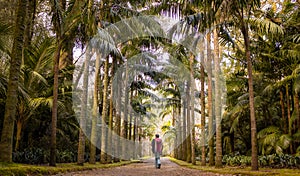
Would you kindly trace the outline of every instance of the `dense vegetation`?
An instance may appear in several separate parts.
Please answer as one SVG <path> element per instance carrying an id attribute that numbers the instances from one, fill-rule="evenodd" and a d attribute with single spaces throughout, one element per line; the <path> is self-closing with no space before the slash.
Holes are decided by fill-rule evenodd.
<path id="1" fill-rule="evenodd" d="M 76 162 L 80 165 L 86 162 L 93 164 L 97 161 L 109 163 L 150 155 L 149 144 L 155 133 L 160 133 L 165 143 L 165 154 L 195 164 L 198 159 L 202 165 L 251 165 L 253 171 L 259 167 L 294 168 L 300 166 L 300 119 L 299 104 L 300 82 L 300 1 L 286 0 L 245 1 L 229 0 L 160 1 L 132 1 L 56 0 L 11 0 L 7 1 L 1 0 L 0 15 L 0 161 L 36 164 L 48 163 L 53 166 L 62 162 Z M 163 21 L 150 15 L 160 16 L 167 20 Z"/>

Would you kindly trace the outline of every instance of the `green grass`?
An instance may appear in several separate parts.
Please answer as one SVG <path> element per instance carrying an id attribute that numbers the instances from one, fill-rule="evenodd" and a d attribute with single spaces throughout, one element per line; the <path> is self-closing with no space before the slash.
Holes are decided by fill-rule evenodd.
<path id="1" fill-rule="evenodd" d="M 31 165 L 12 163 L 0 163 L 0 176 L 25 176 L 29 174 L 30 175 L 51 175 L 61 173 L 72 172 L 77 171 L 90 170 L 94 169 L 103 168 L 115 167 L 125 165 L 127 164 L 139 162 L 139 160 L 133 160 L 131 161 L 123 161 L 118 163 L 106 164 L 102 164 L 98 163 L 94 164 L 85 163 L 84 166 L 80 166 L 75 163 L 69 163 L 59 164 L 58 163 L 56 167 L 47 166 L 47 165 L 42 166 L 36 165 Z"/>
<path id="2" fill-rule="evenodd" d="M 172 158 L 168 158 L 173 162 L 178 164 L 178 165 L 194 169 L 202 170 L 202 171 L 215 173 L 224 174 L 244 175 L 255 175 L 259 176 L 266 175 L 272 175 L 295 176 L 300 176 L 300 169 L 282 169 L 264 168 L 259 168 L 259 171 L 251 171 L 251 167 L 235 167 L 225 166 L 221 168 L 218 168 L 210 166 L 200 166 L 200 163 L 197 162 L 195 166 L 190 163 Z"/>

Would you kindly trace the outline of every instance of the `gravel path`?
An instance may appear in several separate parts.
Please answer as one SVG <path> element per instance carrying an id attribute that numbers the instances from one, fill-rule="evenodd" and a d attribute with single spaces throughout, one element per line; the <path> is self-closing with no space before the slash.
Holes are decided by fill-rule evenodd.
<path id="1" fill-rule="evenodd" d="M 136 163 L 118 167 L 107 168 L 103 169 L 97 169 L 85 171 L 73 172 L 67 173 L 63 175 L 66 176 L 198 176 L 200 175 L 213 176 L 222 175 L 220 174 L 210 173 L 198 170 L 182 167 L 172 162 L 167 158 L 161 158 L 161 169 L 156 169 L 154 165 L 154 158 L 149 159 L 145 160 L 144 161 L 140 163 Z"/>

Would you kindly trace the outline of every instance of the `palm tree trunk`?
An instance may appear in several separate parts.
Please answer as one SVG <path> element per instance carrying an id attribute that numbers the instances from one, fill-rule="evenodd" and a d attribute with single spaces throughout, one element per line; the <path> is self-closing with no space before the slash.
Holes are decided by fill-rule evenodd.
<path id="1" fill-rule="evenodd" d="M 204 63 L 204 52 L 202 56 L 201 54 L 201 66 L 200 70 L 201 74 L 200 81 L 201 87 L 200 85 L 201 90 L 200 91 L 200 95 L 201 115 L 201 155 L 201 166 L 205 166 L 206 164 L 206 149 L 205 145 L 206 141 L 205 122 L 205 86 L 204 88 L 205 80 Z"/>
<path id="2" fill-rule="evenodd" d="M 248 79 L 249 93 L 249 102 L 250 112 L 251 132 L 251 143 L 252 159 L 251 166 L 254 171 L 258 170 L 258 164 L 257 137 L 256 120 L 255 115 L 254 96 L 253 82 L 252 67 L 252 63 L 250 49 L 250 41 L 248 32 L 248 27 L 244 20 L 241 20 L 241 29 L 243 34 L 245 47 L 245 51 L 247 62 Z"/>
<path id="3" fill-rule="evenodd" d="M 55 166 L 56 164 L 56 134 L 57 118 L 58 98 L 58 94 L 59 84 L 58 86 L 59 67 L 60 53 L 62 45 L 60 39 L 58 39 L 58 47 L 56 50 L 56 54 L 54 60 L 54 74 L 53 93 L 53 99 L 52 112 L 51 131 L 51 135 L 50 154 L 50 166 Z"/>
<path id="4" fill-rule="evenodd" d="M 285 115 L 285 106 L 284 101 L 283 92 L 284 91 L 280 90 L 280 102 L 281 108 L 282 122 L 282 128 L 284 129 L 284 133 L 287 134 L 287 127 Z"/>
<path id="5" fill-rule="evenodd" d="M 177 159 L 178 159 L 178 144 L 177 146 L 178 142 L 178 126 L 176 121 L 177 117 L 176 105 L 175 104 L 172 108 L 172 126 L 175 127 L 175 133 L 174 148 L 174 155 L 173 157 Z"/>
<path id="6" fill-rule="evenodd" d="M 290 109 L 291 109 L 290 105 L 290 101 L 289 88 L 288 83 L 286 86 L 286 94 L 287 108 L 288 124 L 288 133 L 291 137 L 292 133 L 292 128 L 291 117 L 291 113 Z M 290 152 L 292 155 L 293 151 L 293 146 L 291 142 L 290 144 Z"/>
<path id="7" fill-rule="evenodd" d="M 190 115 L 191 117 L 190 102 L 190 84 L 191 86 L 190 80 L 187 81 L 186 92 L 186 114 L 187 130 L 186 128 L 187 134 L 186 142 L 187 146 L 187 157 L 186 161 L 189 163 L 191 163 L 191 119 Z"/>
<path id="8" fill-rule="evenodd" d="M 109 126 L 108 131 L 108 141 L 107 148 L 109 151 L 108 159 L 107 159 L 109 163 L 112 162 L 112 156 L 113 152 L 112 145 L 113 147 L 112 142 L 113 142 L 112 139 L 113 122 L 114 110 L 113 98 L 114 96 L 114 86 L 112 86 L 112 83 L 113 79 L 111 79 L 110 101 L 109 117 L 108 126 Z M 115 77 L 114 76 L 116 64 L 116 58 L 113 58 L 113 60 L 111 70 L 111 78 Z"/>
<path id="9" fill-rule="evenodd" d="M 209 32 L 207 35 L 207 67 L 208 81 L 207 85 L 208 89 L 208 119 L 209 117 L 208 126 L 208 135 L 209 143 L 208 141 L 209 151 L 209 165 L 212 166 L 214 165 L 214 142 L 213 117 L 213 113 L 212 94 L 212 71 L 211 64 L 212 66 L 211 50 L 210 46 L 211 42 L 211 35 Z"/>
<path id="10" fill-rule="evenodd" d="M 83 165 L 85 161 L 84 154 L 85 156 L 85 135 L 84 131 L 86 130 L 86 122 L 87 110 L 87 106 L 88 100 L 87 102 L 88 92 L 88 82 L 89 72 L 89 68 L 91 53 L 91 48 L 87 48 L 85 61 L 84 66 L 83 86 L 83 90 L 81 98 L 81 105 L 80 124 L 79 136 L 78 149 L 77 165 Z"/>
<path id="11" fill-rule="evenodd" d="M 195 88 L 194 71 L 193 67 L 194 65 L 194 56 L 191 56 L 190 59 L 190 67 L 191 87 L 190 93 L 191 97 L 191 104 L 190 102 L 191 109 L 190 107 L 191 115 L 191 139 L 190 137 L 191 143 L 191 161 L 193 165 L 196 165 L 195 147 L 195 111 L 194 107 L 195 97 Z"/>
<path id="12" fill-rule="evenodd" d="M 18 151 L 19 149 L 21 137 L 22 127 L 23 129 L 23 124 L 20 118 L 17 120 L 16 126 L 17 124 L 16 138 L 15 151 Z"/>
<path id="13" fill-rule="evenodd" d="M 117 93 L 116 98 L 117 96 L 116 109 L 116 133 L 118 137 L 117 138 L 115 142 L 116 142 L 116 148 L 115 155 L 116 157 L 114 159 L 115 162 L 119 162 L 120 161 L 121 151 L 121 145 L 120 141 L 121 133 L 121 101 L 122 93 L 121 89 L 122 85 L 122 82 L 120 77 L 117 77 L 118 86 L 117 89 Z"/>
<path id="14" fill-rule="evenodd" d="M 101 139 L 101 163 L 107 163 L 107 156 L 106 152 L 107 146 L 107 126 L 106 122 L 107 116 L 107 101 L 108 81 L 109 59 L 109 57 L 106 57 L 106 59 L 104 69 L 104 75 L 103 86 L 104 84 L 103 91 L 103 102 L 102 119 L 102 128 L 101 134 L 102 132 Z"/>
<path id="15" fill-rule="evenodd" d="M 126 61 L 125 79 L 125 83 L 124 85 L 125 89 L 124 96 L 125 94 L 124 111 L 123 128 L 123 137 L 124 139 L 122 145 L 122 151 L 123 157 L 124 159 L 128 159 L 128 147 L 126 143 L 125 143 L 128 138 L 128 105 L 129 101 L 128 82 L 128 64 Z"/>
<path id="16" fill-rule="evenodd" d="M 182 118 L 183 123 L 182 134 L 182 156 L 184 161 L 187 161 L 187 125 L 186 121 L 187 117 L 186 118 L 187 114 L 186 116 L 187 103 L 186 100 L 182 100 L 183 102 L 183 107 L 182 112 L 183 120 Z"/>
<path id="17" fill-rule="evenodd" d="M 215 79 L 215 108 L 216 128 L 216 159 L 215 166 L 217 167 L 221 167 L 222 165 L 222 139 L 221 120 L 221 98 L 220 75 L 220 63 L 219 48 L 218 37 L 218 33 L 217 29 L 214 29 L 214 59 Z"/>
<path id="18" fill-rule="evenodd" d="M 139 145 L 139 141 L 138 138 L 139 140 L 138 130 L 140 117 L 140 113 L 139 112 L 139 116 L 135 117 L 134 120 L 134 132 L 133 130 L 134 134 L 133 132 L 134 147 L 134 153 L 133 158 L 136 159 L 137 159 L 139 152 L 138 145 L 139 147 L 138 143 Z"/>
<path id="19" fill-rule="evenodd" d="M 182 143 L 183 138 L 182 137 L 182 127 L 181 114 L 181 110 L 180 105 L 178 105 L 177 110 L 178 111 L 177 114 L 178 121 L 177 122 L 177 137 L 178 135 L 177 139 L 178 138 L 177 142 L 178 150 L 178 159 L 183 160 L 183 156 Z"/>
<path id="20" fill-rule="evenodd" d="M 132 128 L 133 114 L 132 109 L 129 109 L 129 129 L 128 134 L 129 132 L 128 136 L 128 140 L 129 140 L 133 141 L 132 130 L 134 129 Z M 130 100 L 128 101 L 132 102 L 133 100 L 133 90 L 130 90 Z M 129 150 L 131 151 L 128 151 L 130 155 L 130 157 L 131 159 L 134 153 L 134 150 Z M 130 146 L 131 149 L 133 146 Z"/>
<path id="21" fill-rule="evenodd" d="M 25 31 L 24 40 L 24 48 L 28 47 L 30 44 L 32 39 L 33 33 L 33 29 L 36 13 L 36 4 L 37 6 L 36 0 L 30 0 L 32 1 L 28 1 L 28 4 L 26 9 L 27 11 L 26 23 L 24 33 Z"/>
<path id="22" fill-rule="evenodd" d="M 24 37 L 24 24 L 26 13 L 26 11 L 22 10 L 26 8 L 27 0 L 19 0 L 16 14 L 17 14 L 15 26 L 13 37 L 13 45 L 11 53 L 10 67 L 10 71 L 7 93 L 7 97 L 5 107 L 5 111 L 2 131 L 1 136 L 0 149 L 1 153 L 0 157 L 0 161 L 5 162 L 12 162 L 13 140 L 14 124 L 16 112 L 16 105 L 18 101 L 17 96 L 18 84 L 19 80 L 22 54 Z"/>
<path id="23" fill-rule="evenodd" d="M 100 70 L 100 53 L 97 52 L 97 54 L 95 64 L 95 80 L 94 84 L 93 101 L 92 117 L 91 136 L 90 155 L 89 163 L 91 164 L 95 164 L 96 162 L 96 155 L 97 137 L 97 131 L 98 117 L 99 109 L 98 111 L 99 105 L 99 96 Z"/>

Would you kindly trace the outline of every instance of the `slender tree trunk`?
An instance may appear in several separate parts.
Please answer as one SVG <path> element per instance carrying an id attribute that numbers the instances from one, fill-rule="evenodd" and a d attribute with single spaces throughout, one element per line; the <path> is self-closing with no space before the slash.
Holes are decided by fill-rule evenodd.
<path id="1" fill-rule="evenodd" d="M 56 52 L 54 60 L 54 74 L 53 93 L 53 97 L 52 114 L 51 131 L 51 135 L 50 154 L 50 166 L 55 166 L 56 164 L 56 133 L 57 123 L 57 119 L 58 111 L 57 113 L 58 103 L 58 93 L 59 85 L 58 81 L 59 71 L 59 67 L 60 53 L 62 45 L 60 39 L 58 39 L 58 47 L 56 50 Z"/>
<path id="2" fill-rule="evenodd" d="M 211 40 L 211 35 L 209 32 L 207 35 L 207 67 L 208 81 L 207 85 L 208 89 L 208 119 L 209 117 L 208 124 L 208 137 L 209 143 L 208 141 L 209 151 L 209 165 L 212 166 L 213 166 L 215 162 L 214 159 L 214 135 L 213 116 L 213 112 L 212 93 L 212 69 L 211 46 L 210 48 Z"/>
<path id="3" fill-rule="evenodd" d="M 12 162 L 13 141 L 14 125 L 15 118 L 16 112 L 16 106 L 18 101 L 17 96 L 18 84 L 19 80 L 22 54 L 24 37 L 24 24 L 26 13 L 26 11 L 22 10 L 26 8 L 27 0 L 19 0 L 17 9 L 16 13 L 17 15 L 16 19 L 14 32 L 13 37 L 13 45 L 11 55 L 9 77 L 7 93 L 7 97 L 5 107 L 5 111 L 2 131 L 1 136 L 0 149 L 1 153 L 0 157 L 0 161 L 5 162 Z"/>
<path id="4" fill-rule="evenodd" d="M 195 110 L 194 106 L 195 98 L 195 88 L 194 71 L 193 67 L 194 65 L 194 56 L 191 56 L 190 59 L 190 67 L 191 87 L 190 93 L 191 97 L 190 99 L 191 101 L 190 106 L 192 107 L 190 108 L 191 114 L 191 139 L 190 137 L 191 143 L 191 161 L 193 165 L 196 165 L 195 147 Z"/>
<path id="5" fill-rule="evenodd" d="M 112 139 L 113 121 L 114 111 L 114 106 L 113 102 L 114 92 L 115 91 L 114 88 L 115 88 L 112 84 L 113 79 L 111 79 L 110 101 L 109 118 L 108 127 L 109 125 L 108 132 L 108 143 L 107 147 L 109 151 L 108 160 L 109 163 L 112 162 L 113 147 L 112 142 L 113 142 Z M 113 60 L 111 70 L 111 78 L 115 77 L 114 76 L 116 64 L 116 58 L 113 58 Z"/>
<path id="6" fill-rule="evenodd" d="M 216 128 L 216 159 L 215 166 L 217 167 L 221 167 L 222 165 L 222 139 L 221 120 L 221 98 L 220 75 L 220 63 L 219 48 L 218 37 L 218 33 L 217 29 L 214 29 L 214 59 L 215 79 L 215 108 Z"/>
<path id="7" fill-rule="evenodd" d="M 200 83 L 201 84 L 200 88 L 201 88 L 200 92 L 200 96 L 201 114 L 201 151 L 202 155 L 201 156 L 201 166 L 205 166 L 206 164 L 206 146 L 205 148 L 206 140 L 205 123 L 205 103 L 205 86 L 204 88 L 205 80 L 204 63 L 204 57 L 202 54 L 201 58 L 202 56 L 201 61 L 202 59 L 200 71 L 201 72 Z"/>
<path id="8" fill-rule="evenodd" d="M 126 143 L 126 139 L 128 139 L 128 108 L 129 98 L 128 77 L 128 64 L 126 61 L 125 79 L 125 83 L 124 85 L 125 89 L 124 96 L 125 94 L 124 111 L 123 128 L 123 135 L 124 141 L 123 139 L 122 149 L 123 157 L 124 159 L 128 159 L 128 147 Z"/>
<path id="9" fill-rule="evenodd" d="M 186 118 L 187 114 L 186 112 L 187 108 L 187 104 L 186 100 L 182 100 L 183 102 L 183 107 L 182 112 L 183 118 L 182 122 L 183 121 L 182 137 L 183 141 L 182 139 L 182 156 L 184 161 L 187 161 L 187 125 L 186 121 L 187 117 Z"/>
<path id="10" fill-rule="evenodd" d="M 104 84 L 103 91 L 103 103 L 102 118 L 102 124 L 101 146 L 101 163 L 107 163 L 107 156 L 106 152 L 107 144 L 107 128 L 108 128 L 106 123 L 107 115 L 107 101 L 108 81 L 109 59 L 109 57 L 106 57 L 106 59 L 104 69 L 104 75 L 103 86 Z"/>
<path id="11" fill-rule="evenodd" d="M 18 151 L 19 149 L 19 148 L 21 137 L 23 125 L 23 121 L 22 123 L 21 119 L 18 119 L 16 124 L 17 126 L 16 138 L 15 151 Z"/>
<path id="12" fill-rule="evenodd" d="M 286 88 L 286 94 L 287 108 L 288 124 L 288 133 L 291 137 L 292 133 L 292 129 L 291 114 L 291 109 L 290 102 L 289 87 L 287 83 Z M 293 151 L 293 146 L 291 142 L 290 144 L 290 152 L 292 155 Z"/>
<path id="13" fill-rule="evenodd" d="M 83 165 L 85 161 L 84 154 L 85 156 L 85 136 L 86 124 L 87 110 L 87 106 L 88 100 L 87 102 L 88 92 L 88 86 L 89 72 L 89 68 L 91 53 L 91 48 L 88 47 L 86 52 L 86 56 L 84 66 L 83 86 L 83 90 L 81 98 L 81 105 L 80 124 L 79 136 L 78 149 L 77 165 Z"/>
<path id="14" fill-rule="evenodd" d="M 287 134 L 287 127 L 285 115 L 285 108 L 284 99 L 283 92 L 284 91 L 280 90 L 280 100 L 281 108 L 282 122 L 282 128 L 284 129 L 284 133 Z"/>
<path id="15" fill-rule="evenodd" d="M 27 12 L 26 14 L 27 16 L 25 20 L 26 20 L 25 24 L 26 22 L 24 33 L 25 31 L 24 40 L 24 48 L 28 47 L 30 44 L 32 39 L 33 33 L 33 28 L 35 19 L 36 7 L 36 0 L 30 0 L 32 1 L 28 1 L 27 8 L 26 7 Z"/>
<path id="16" fill-rule="evenodd" d="M 187 81 L 186 92 L 186 114 L 187 130 L 186 128 L 187 134 L 186 142 L 187 146 L 187 157 L 186 161 L 189 163 L 191 163 L 191 119 L 190 115 L 191 117 L 190 98 L 190 84 L 191 86 L 190 80 Z"/>
<path id="17" fill-rule="evenodd" d="M 118 86 L 117 89 L 117 93 L 116 98 L 117 96 L 116 109 L 116 133 L 118 137 L 117 138 L 115 142 L 116 142 L 116 149 L 115 156 L 116 156 L 114 161 L 117 162 L 121 161 L 120 160 L 121 152 L 121 139 L 120 141 L 121 133 L 121 101 L 122 93 L 121 89 L 122 85 L 122 82 L 120 77 L 117 77 Z"/>
<path id="18" fill-rule="evenodd" d="M 133 136 L 134 144 L 134 153 L 133 158 L 136 159 L 137 159 L 139 152 L 138 145 L 139 147 L 139 142 L 138 138 L 139 140 L 138 130 L 140 117 L 140 113 L 139 112 L 139 116 L 135 117 L 134 120 L 134 132 Z"/>
<path id="19" fill-rule="evenodd" d="M 247 24 L 245 24 L 244 20 L 241 20 L 242 24 L 242 29 L 241 29 L 243 34 L 245 46 L 245 51 L 247 62 L 248 77 L 249 95 L 250 118 L 251 124 L 251 143 L 252 159 L 251 166 L 254 171 L 258 170 L 258 164 L 257 137 L 256 121 L 255 114 L 254 97 L 253 80 L 252 67 L 252 63 L 250 49 L 250 41 L 248 32 L 248 28 Z"/>
<path id="20" fill-rule="evenodd" d="M 132 125 L 133 117 L 133 113 L 131 107 L 129 110 L 129 121 L 128 136 L 128 140 L 133 141 L 132 131 L 133 131 Z M 133 100 L 133 90 L 130 90 L 130 98 L 129 102 L 130 100 L 129 105 Z M 129 152 L 128 150 L 130 157 L 131 158 L 132 158 L 134 154 L 134 150 L 130 150 Z M 133 146 L 130 146 L 131 149 Z"/>
<path id="21" fill-rule="evenodd" d="M 182 147 L 183 149 L 182 142 L 183 144 L 182 131 L 182 125 L 181 114 L 181 110 L 180 105 L 178 105 L 177 110 L 178 111 L 177 115 L 178 119 L 177 125 L 178 143 L 177 141 L 178 151 L 178 159 L 183 160 L 183 152 Z"/>
<path id="22" fill-rule="evenodd" d="M 96 155 L 97 137 L 97 125 L 99 121 L 99 98 L 98 94 L 99 96 L 100 70 L 100 62 L 101 56 L 100 58 L 100 53 L 97 52 L 97 54 L 95 64 L 95 80 L 94 84 L 93 101 L 92 117 L 91 136 L 90 154 L 90 158 L 89 163 L 91 164 L 95 164 L 96 162 Z"/>
<path id="23" fill-rule="evenodd" d="M 178 126 L 176 120 L 177 120 L 177 116 L 176 105 L 175 105 L 171 108 L 173 108 L 172 111 L 172 123 L 173 125 L 171 126 L 175 127 L 175 131 L 176 129 L 175 133 L 174 148 L 174 155 L 173 157 L 177 159 L 178 159 L 178 144 L 177 146 L 178 142 Z"/>

